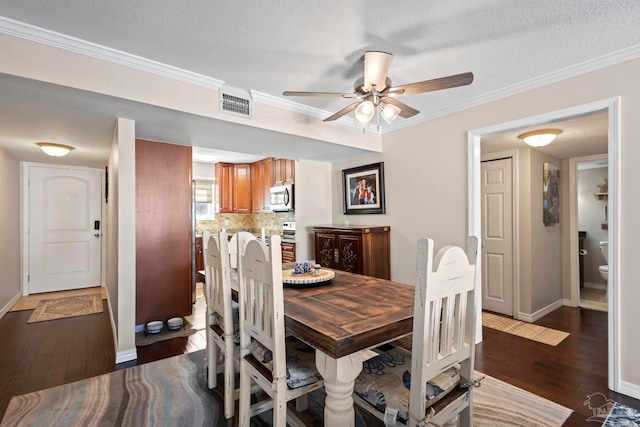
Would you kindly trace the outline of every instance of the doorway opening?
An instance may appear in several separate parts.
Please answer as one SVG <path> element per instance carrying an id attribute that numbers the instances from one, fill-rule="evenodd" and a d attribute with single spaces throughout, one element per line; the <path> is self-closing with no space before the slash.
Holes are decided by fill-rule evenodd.
<path id="1" fill-rule="evenodd" d="M 594 114 L 602 112 L 607 112 L 608 176 L 608 227 L 609 235 L 608 318 L 608 383 L 611 390 L 620 391 L 620 368 L 621 363 L 619 303 L 619 272 L 620 208 L 620 97 L 590 103 L 474 130 L 468 131 L 469 199 L 469 233 L 473 235 L 481 235 L 481 139 L 516 129 L 521 129 Z M 562 235 L 563 251 L 568 249 L 570 269 L 563 265 L 563 276 L 571 284 L 578 275 L 572 273 L 578 271 L 578 230 L 575 207 L 569 204 L 569 228 Z M 575 286 L 563 286 L 563 304 L 577 306 L 579 298 L 575 291 Z M 481 325 L 477 325 L 476 336 L 479 342 L 482 338 Z M 479 312 L 482 307 L 478 291 L 476 301 Z M 564 272 L 569 269 L 570 275 Z"/>

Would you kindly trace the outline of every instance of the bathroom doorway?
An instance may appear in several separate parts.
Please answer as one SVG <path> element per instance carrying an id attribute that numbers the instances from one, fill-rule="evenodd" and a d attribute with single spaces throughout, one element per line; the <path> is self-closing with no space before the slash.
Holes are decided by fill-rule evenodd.
<path id="1" fill-rule="evenodd" d="M 608 155 L 603 155 L 575 159 L 575 167 L 576 191 L 574 196 L 576 200 L 579 241 L 579 284 L 576 292 L 579 292 L 579 307 L 604 311 L 608 311 L 608 294 L 607 290 L 608 272 Z"/>

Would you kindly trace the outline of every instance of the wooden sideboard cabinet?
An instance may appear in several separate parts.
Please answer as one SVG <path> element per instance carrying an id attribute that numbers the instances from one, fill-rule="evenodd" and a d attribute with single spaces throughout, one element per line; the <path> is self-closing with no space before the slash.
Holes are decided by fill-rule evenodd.
<path id="1" fill-rule="evenodd" d="M 315 252 L 316 262 L 325 267 L 386 279 L 390 279 L 390 226 L 353 227 L 317 226 L 313 228 L 315 235 Z"/>

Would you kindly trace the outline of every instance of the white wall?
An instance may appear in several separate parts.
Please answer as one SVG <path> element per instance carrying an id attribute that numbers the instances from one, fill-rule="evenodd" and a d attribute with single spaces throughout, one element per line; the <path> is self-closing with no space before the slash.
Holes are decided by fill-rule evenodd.
<path id="1" fill-rule="evenodd" d="M 109 186 L 108 221 L 108 263 L 107 286 L 112 307 L 112 317 L 115 327 L 114 337 L 116 348 L 116 364 L 135 359 L 137 355 L 135 344 L 136 275 L 135 178 L 135 121 L 119 118 L 116 126 L 109 164 Z"/>
<path id="2" fill-rule="evenodd" d="M 295 180 L 295 200 L 296 240 L 296 260 L 303 261 L 315 259 L 315 249 L 314 236 L 311 226 L 331 223 L 332 214 L 331 191 L 332 193 L 331 167 L 329 163 L 305 160 L 296 161 Z"/>
<path id="3" fill-rule="evenodd" d="M 577 181 L 578 193 L 578 224 L 579 230 L 587 232 L 586 238 L 583 243 L 587 253 L 583 258 L 584 266 L 584 280 L 586 285 L 593 284 L 604 286 L 605 282 L 599 272 L 598 267 L 607 263 L 600 251 L 599 242 L 604 240 L 608 240 L 608 231 L 602 229 L 601 225 L 604 221 L 604 208 L 607 202 L 597 200 L 593 195 L 599 191 L 598 185 L 603 185 L 608 175 L 608 168 L 595 168 L 578 170 L 578 177 Z"/>
<path id="4" fill-rule="evenodd" d="M 21 295 L 20 255 L 21 251 L 20 236 L 20 163 L 0 147 L 0 200 L 3 206 L 0 210 L 0 319 L 9 310 Z"/>

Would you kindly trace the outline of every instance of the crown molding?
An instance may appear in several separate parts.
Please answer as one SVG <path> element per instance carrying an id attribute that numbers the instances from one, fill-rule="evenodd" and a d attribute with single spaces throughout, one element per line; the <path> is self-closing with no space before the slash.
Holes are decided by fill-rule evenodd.
<path id="1" fill-rule="evenodd" d="M 223 81 L 145 58 L 80 39 L 52 31 L 0 16 L 0 32 L 9 35 L 96 58 L 184 82 L 211 89 L 217 90 L 224 85 Z"/>
<path id="2" fill-rule="evenodd" d="M 640 45 L 636 45 L 601 57 L 555 71 L 547 74 L 476 97 L 464 102 L 452 105 L 446 108 L 416 116 L 412 119 L 405 120 L 384 128 L 384 133 L 394 131 L 438 118 L 470 108 L 475 107 L 555 83 L 627 61 L 640 58 Z"/>
<path id="3" fill-rule="evenodd" d="M 0 33 L 6 34 L 74 52 L 192 84 L 218 91 L 224 85 L 224 81 L 165 64 L 135 55 L 83 40 L 0 16 Z M 425 122 L 464 110 L 515 95 L 610 66 L 640 57 L 640 44 L 607 55 L 556 71 L 482 95 L 448 107 L 427 113 L 423 113 L 410 119 L 396 121 L 391 125 L 381 126 L 378 130 L 376 125 L 371 124 L 366 130 L 383 134 Z M 334 113 L 250 89 L 249 91 L 254 101 L 282 109 L 322 119 Z M 334 122 L 340 124 L 360 128 L 355 119 L 344 116 Z"/>

